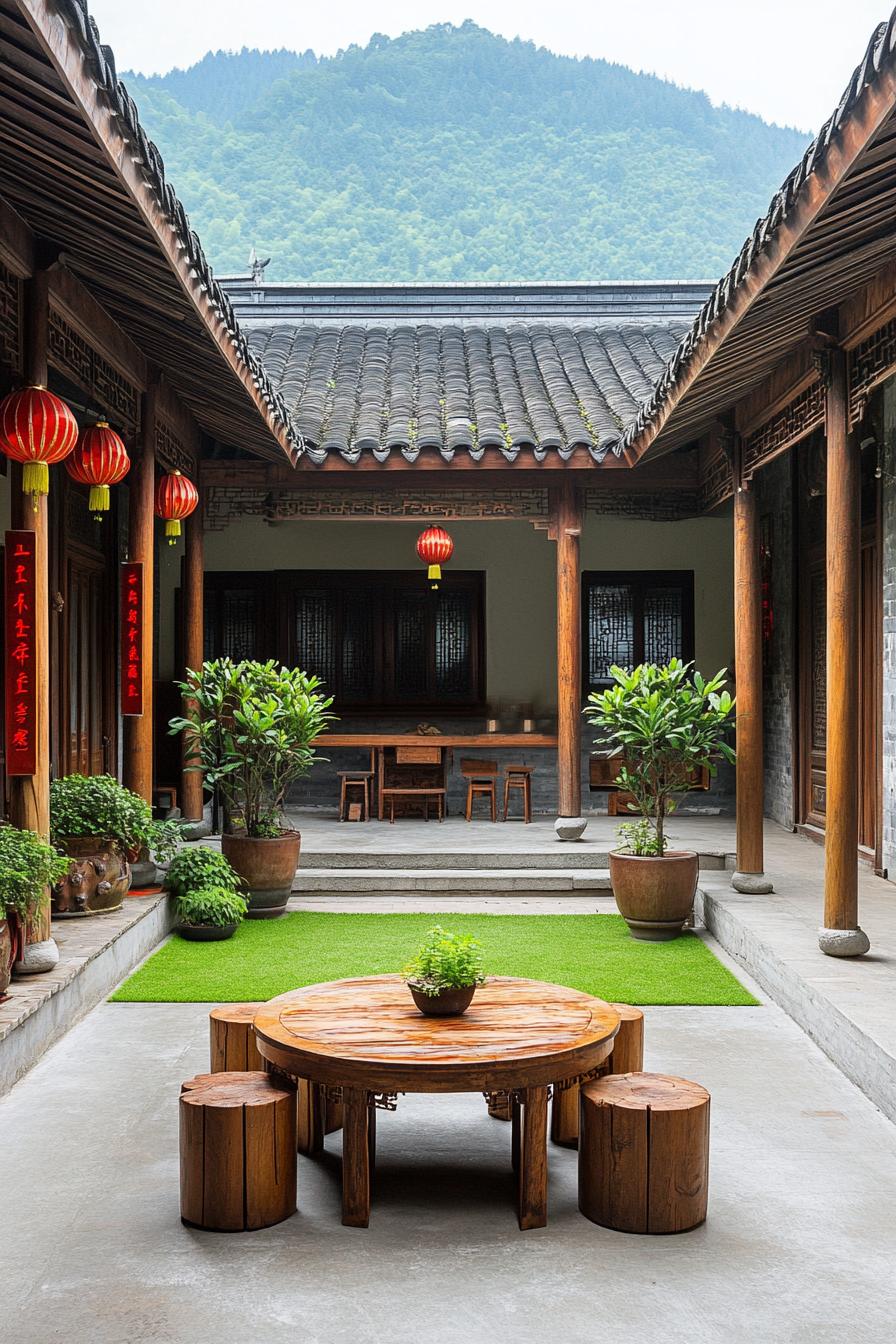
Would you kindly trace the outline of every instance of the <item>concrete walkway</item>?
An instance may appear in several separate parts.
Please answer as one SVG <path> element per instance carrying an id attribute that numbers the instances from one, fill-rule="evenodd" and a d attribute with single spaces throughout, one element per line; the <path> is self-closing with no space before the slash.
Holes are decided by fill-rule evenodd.
<path id="1" fill-rule="evenodd" d="M 103 1004 L 71 1031 L 0 1104 L 3 1145 L 3 1302 L 9 1338 L 19 1344 L 374 1344 L 487 1344 L 502 1338 L 532 1344 L 555 1338 L 581 1344 L 599 1339 L 644 1344 L 885 1344 L 892 1335 L 892 1268 L 896 1254 L 896 1131 L 777 1008 L 648 1008 L 646 1066 L 697 1078 L 713 1092 L 711 1211 L 705 1227 L 680 1237 L 642 1238 L 597 1229 L 576 1212 L 576 1154 L 552 1148 L 550 1222 L 545 1230 L 519 1234 L 513 1210 L 508 1126 L 489 1120 L 479 1097 L 407 1098 L 379 1126 L 377 1184 L 372 1225 L 367 1232 L 340 1227 L 337 1134 L 323 1162 L 300 1159 L 300 1213 L 283 1225 L 246 1235 L 214 1235 L 184 1229 L 178 1218 L 177 1098 L 180 1080 L 207 1067 L 207 1009 L 200 1005 Z"/>

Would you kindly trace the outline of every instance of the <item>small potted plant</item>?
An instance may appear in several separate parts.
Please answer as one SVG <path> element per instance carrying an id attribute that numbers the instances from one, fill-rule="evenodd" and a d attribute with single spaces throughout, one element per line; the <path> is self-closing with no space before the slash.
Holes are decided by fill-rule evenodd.
<path id="1" fill-rule="evenodd" d="M 58 854 L 51 844 L 32 831 L 20 829 L 0 822 L 0 999 L 4 996 L 8 987 L 13 964 L 18 959 L 27 924 L 39 911 L 46 892 L 68 869 L 68 860 Z"/>
<path id="2" fill-rule="evenodd" d="M 473 936 L 449 932 L 436 925 L 428 933 L 416 955 L 403 970 L 402 975 L 420 1012 L 428 1016 L 449 1017 L 462 1015 L 470 1005 L 477 987 L 485 981 L 482 963 L 481 945 Z"/>
<path id="3" fill-rule="evenodd" d="M 187 705 L 187 715 L 170 721 L 170 731 L 186 734 L 188 768 L 202 770 L 206 787 L 219 789 L 226 812 L 221 851 L 242 878 L 249 903 L 248 918 L 271 918 L 284 914 L 298 866 L 301 836 L 283 822 L 283 810 L 289 788 L 308 772 L 316 757 L 312 744 L 334 716 L 328 712 L 333 700 L 321 693 L 319 679 L 271 661 L 235 663 L 226 658 L 204 663 L 199 672 L 190 671 L 179 687 Z"/>
<path id="4" fill-rule="evenodd" d="M 176 899 L 176 931 L 183 938 L 195 941 L 216 941 L 231 938 L 247 912 L 247 901 L 241 894 L 223 886 L 208 886 L 181 894 Z"/>
<path id="5" fill-rule="evenodd" d="M 236 893 L 240 890 L 240 878 L 220 851 L 202 844 L 195 844 L 182 847 L 169 864 L 164 884 L 177 899 L 204 888 L 214 888 Z"/>
<path id="6" fill-rule="evenodd" d="M 83 916 L 109 912 L 120 907 L 129 888 L 131 875 L 127 853 L 154 843 L 159 837 L 149 804 L 137 794 L 125 788 L 109 775 L 87 777 L 76 774 L 52 781 L 50 789 L 51 840 L 71 861 L 68 871 L 53 889 L 53 914 L 64 916 Z"/>
<path id="7" fill-rule="evenodd" d="M 635 939 L 662 942 L 678 936 L 692 908 L 698 874 L 698 855 L 691 851 L 669 851 L 664 820 L 676 809 L 678 796 L 688 789 L 696 773 L 706 769 L 714 776 L 718 759 L 734 761 L 734 751 L 726 740 L 735 703 L 725 688 L 725 669 L 706 681 L 690 664 L 674 658 L 666 665 L 645 664 L 628 671 L 612 666 L 613 685 L 605 691 L 591 694 L 585 711 L 590 723 L 602 732 L 600 746 L 610 742 L 621 761 L 615 783 L 635 801 L 628 806 L 639 818 L 619 827 L 624 844 L 608 856 L 614 898 Z"/>

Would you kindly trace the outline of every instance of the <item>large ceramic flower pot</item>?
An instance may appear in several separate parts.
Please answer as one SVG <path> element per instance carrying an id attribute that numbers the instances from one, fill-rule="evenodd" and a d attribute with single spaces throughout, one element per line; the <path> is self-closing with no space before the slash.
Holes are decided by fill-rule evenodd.
<path id="1" fill-rule="evenodd" d="M 5 996 L 11 979 L 13 942 L 9 921 L 5 918 L 0 918 L 0 999 Z"/>
<path id="2" fill-rule="evenodd" d="M 299 859 L 301 839 L 299 832 L 287 832 L 275 838 L 258 839 L 227 834 L 222 835 L 222 853 L 243 881 L 242 893 L 250 902 L 246 918 L 276 918 L 284 913 L 292 888 Z"/>
<path id="3" fill-rule="evenodd" d="M 52 909 L 54 915 L 62 917 L 86 916 L 110 912 L 121 907 L 130 885 L 131 873 L 129 864 L 122 849 L 114 842 L 95 837 L 71 837 L 59 841 L 59 847 L 71 860 L 69 871 L 54 887 L 52 893 Z"/>
<path id="4" fill-rule="evenodd" d="M 625 919 L 634 938 L 646 941 L 666 941 L 678 936 L 692 909 L 698 876 L 698 855 L 688 851 L 668 851 L 662 856 L 640 856 L 614 850 L 609 856 L 609 868 L 613 892 L 618 908 Z"/>

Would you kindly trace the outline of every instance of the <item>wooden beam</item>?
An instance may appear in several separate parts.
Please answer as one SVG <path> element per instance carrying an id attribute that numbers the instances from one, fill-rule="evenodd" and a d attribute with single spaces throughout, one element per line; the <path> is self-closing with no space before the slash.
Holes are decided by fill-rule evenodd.
<path id="1" fill-rule="evenodd" d="M 819 947 L 829 955 L 856 956 L 869 950 L 869 940 L 858 924 L 858 897 L 859 661 L 858 656 L 861 553 L 861 468 L 859 447 L 849 433 L 849 407 L 846 354 L 839 346 L 822 351 L 818 362 L 826 390 L 827 475 L 826 480 L 826 716 L 827 722 L 826 765 L 824 926 L 819 933 Z"/>
<path id="2" fill-rule="evenodd" d="M 19 214 L 4 200 L 0 197 L 0 261 L 19 278 L 26 278 L 32 274 L 35 268 L 35 248 L 33 234 Z"/>
<path id="3" fill-rule="evenodd" d="M 203 661 L 204 641 L 204 538 L 202 514 L 202 502 L 186 522 L 184 574 L 182 590 L 183 596 L 184 670 L 199 670 Z M 191 821 L 201 821 L 203 817 L 204 794 L 202 776 L 199 772 L 185 768 L 182 773 L 181 798 L 183 817 Z M 188 764 L 189 744 L 185 733 L 183 741 L 184 767 Z M 190 708 L 191 702 L 184 700 L 184 713 Z"/>
<path id="4" fill-rule="evenodd" d="M 143 697 L 143 715 L 124 718 L 123 776 L 125 785 L 149 802 L 153 802 L 153 747 L 154 591 L 155 527 L 154 514 L 157 381 L 151 378 L 143 399 L 139 454 L 130 474 L 128 559 L 142 564 L 144 589 L 142 609 Z"/>
<path id="5" fill-rule="evenodd" d="M 558 836 L 565 839 L 578 839 L 586 826 L 582 821 L 577 834 L 563 834 L 563 820 L 581 821 L 581 608 L 580 538 L 582 526 L 582 512 L 579 494 L 571 484 L 565 483 L 556 493 L 553 524 L 556 532 L 558 743 Z"/>

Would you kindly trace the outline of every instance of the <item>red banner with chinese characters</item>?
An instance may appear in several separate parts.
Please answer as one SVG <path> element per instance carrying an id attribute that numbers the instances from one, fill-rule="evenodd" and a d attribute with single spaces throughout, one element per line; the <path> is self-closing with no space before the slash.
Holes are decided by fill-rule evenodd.
<path id="1" fill-rule="evenodd" d="M 35 533 L 26 531 L 10 531 L 5 534 L 5 580 L 4 589 L 6 772 L 8 776 L 30 776 L 37 772 L 37 710 L 35 622 L 36 610 L 36 566 Z"/>
<path id="2" fill-rule="evenodd" d="M 143 614 L 144 596 L 142 563 L 125 562 L 121 568 L 121 711 L 124 716 L 140 716 L 144 713 L 143 696 Z"/>

